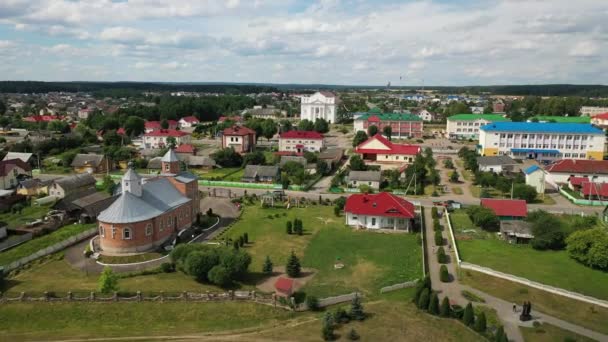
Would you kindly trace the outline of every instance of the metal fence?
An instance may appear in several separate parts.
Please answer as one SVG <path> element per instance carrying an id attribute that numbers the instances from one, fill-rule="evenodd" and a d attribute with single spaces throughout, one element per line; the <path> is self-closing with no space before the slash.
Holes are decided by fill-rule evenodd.
<path id="1" fill-rule="evenodd" d="M 34 237 L 32 233 L 27 233 L 25 234 L 13 237 L 8 240 L 1 243 L 0 244 L 0 252 L 1 252 L 8 249 L 13 247 L 30 240 Z"/>
<path id="2" fill-rule="evenodd" d="M 32 261 L 47 255 L 55 253 L 96 234 L 98 229 L 92 227 L 91 229 L 83 232 L 79 234 L 57 243 L 53 245 L 40 250 L 28 256 L 24 257 L 9 264 L 5 266 L 5 273 L 18 268 Z"/>

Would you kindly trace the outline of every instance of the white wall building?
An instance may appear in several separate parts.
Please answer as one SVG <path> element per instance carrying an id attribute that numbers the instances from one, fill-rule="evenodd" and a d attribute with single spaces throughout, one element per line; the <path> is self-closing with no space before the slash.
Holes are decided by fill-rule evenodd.
<path id="1" fill-rule="evenodd" d="M 533 165 L 523 171 L 525 175 L 525 184 L 535 188 L 538 194 L 543 194 L 545 191 L 546 175 L 544 170 L 537 165 Z"/>
<path id="2" fill-rule="evenodd" d="M 479 129 L 480 127 L 493 122 L 510 121 L 501 115 L 495 114 L 456 114 L 447 118 L 447 124 L 446 129 L 449 139 L 477 139 L 479 136 Z"/>
<path id="3" fill-rule="evenodd" d="M 320 118 L 324 119 L 330 123 L 336 123 L 337 106 L 340 102 L 339 98 L 334 93 L 322 91 L 324 92 L 317 92 L 310 96 L 301 96 L 301 120 L 307 119 L 313 122 L 317 119 Z"/>
<path id="4" fill-rule="evenodd" d="M 595 115 L 608 112 L 608 107 L 587 106 L 586 106 L 582 106 L 580 110 L 581 117 L 582 116 L 595 116 Z"/>

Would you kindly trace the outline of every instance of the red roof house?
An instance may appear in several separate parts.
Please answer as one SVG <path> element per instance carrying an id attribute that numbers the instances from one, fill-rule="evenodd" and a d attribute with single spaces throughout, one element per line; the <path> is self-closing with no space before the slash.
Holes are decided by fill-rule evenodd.
<path id="1" fill-rule="evenodd" d="M 322 134 L 315 131 L 298 131 L 292 130 L 280 134 L 279 139 L 279 154 L 290 154 L 301 155 L 304 151 L 319 152 L 324 148 L 324 137 Z"/>
<path id="2" fill-rule="evenodd" d="M 196 155 L 195 154 L 196 150 L 194 146 L 190 144 L 181 144 L 176 148 L 174 149 L 175 153 L 180 154 Z"/>
<path id="3" fill-rule="evenodd" d="M 566 159 L 562 159 L 546 167 L 545 170 L 549 173 L 563 173 L 575 175 L 592 174 L 608 174 L 608 160 L 582 160 Z"/>
<path id="4" fill-rule="evenodd" d="M 401 163 L 406 162 L 412 162 L 417 154 L 421 153 L 421 147 L 417 145 L 401 144 L 397 144 L 393 143 L 380 134 L 377 134 L 356 147 L 355 152 L 361 155 L 363 159 L 380 162 L 397 162 Z"/>
<path id="5" fill-rule="evenodd" d="M 224 116 L 220 116 L 218 120 L 218 122 L 222 123 L 223 122 L 227 121 L 231 121 L 239 123 L 243 121 L 243 118 L 240 116 L 230 116 L 228 117 Z"/>
<path id="6" fill-rule="evenodd" d="M 145 133 L 143 137 L 144 145 L 144 149 L 152 149 L 163 148 L 169 144 L 168 138 L 174 138 L 176 145 L 189 144 L 191 139 L 190 134 L 185 132 L 173 129 L 158 129 Z"/>
<path id="7" fill-rule="evenodd" d="M 194 116 L 188 116 L 181 118 L 179 121 L 179 125 L 181 128 L 185 128 L 190 127 L 197 125 L 200 121 Z"/>
<path id="8" fill-rule="evenodd" d="M 239 153 L 245 153 L 253 151 L 255 146 L 256 138 L 256 132 L 253 130 L 243 126 L 234 125 L 234 126 L 224 129 L 222 139 L 222 148 L 230 147 L 234 148 L 235 151 Z"/>
<path id="9" fill-rule="evenodd" d="M 276 290 L 276 294 L 282 296 L 289 297 L 292 295 L 294 288 L 294 280 L 289 278 L 281 277 L 279 277 L 276 281 L 274 285 L 274 286 Z"/>
<path id="10" fill-rule="evenodd" d="M 591 123 L 602 128 L 608 128 L 608 112 L 604 113 L 603 113 L 593 116 L 591 119 Z"/>
<path id="11" fill-rule="evenodd" d="M 291 139 L 308 139 L 317 140 L 321 139 L 321 141 L 324 137 L 322 134 L 315 131 L 300 131 L 292 130 L 290 131 L 284 132 L 280 134 L 280 138 Z"/>
<path id="12" fill-rule="evenodd" d="M 145 124 L 145 129 L 146 133 L 148 133 L 155 130 L 159 130 L 162 129 L 162 125 L 161 121 L 146 121 Z M 178 127 L 178 122 L 175 120 L 167 120 L 169 130 L 176 130 Z"/>
<path id="13" fill-rule="evenodd" d="M 41 122 L 48 122 L 60 120 L 63 120 L 63 117 L 59 116 L 51 115 L 36 115 L 32 116 L 24 117 L 22 120 L 26 122 L 32 122 L 36 123 Z"/>
<path id="14" fill-rule="evenodd" d="M 590 182 L 589 178 L 587 177 L 581 177 L 573 176 L 568 179 L 569 185 L 569 186 L 572 190 L 576 190 L 580 189 L 581 185 L 586 182 Z"/>
<path id="15" fill-rule="evenodd" d="M 608 183 L 603 183 L 583 182 L 580 191 L 581 195 L 591 200 L 604 200 L 608 198 Z"/>
<path id="16" fill-rule="evenodd" d="M 527 204 L 525 200 L 515 199 L 493 199 L 485 198 L 481 200 L 481 206 L 493 210 L 496 215 L 501 219 L 522 219 L 527 217 Z"/>
<path id="17" fill-rule="evenodd" d="M 410 230 L 412 226 L 411 220 L 416 216 L 414 205 L 410 202 L 396 195 L 386 192 L 382 192 L 377 194 L 352 194 L 346 201 L 344 210 L 346 214 L 346 224 L 348 225 L 372 229 Z"/>

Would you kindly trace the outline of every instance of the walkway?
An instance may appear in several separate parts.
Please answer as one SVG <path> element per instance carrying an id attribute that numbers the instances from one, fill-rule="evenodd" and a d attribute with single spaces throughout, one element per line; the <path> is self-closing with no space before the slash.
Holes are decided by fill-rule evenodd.
<path id="1" fill-rule="evenodd" d="M 499 317 L 510 340 L 517 341 L 524 341 L 519 326 L 532 327 L 533 321 L 523 322 L 519 321 L 519 314 L 521 309 L 521 305 L 518 306 L 518 312 L 513 312 L 513 304 L 502 299 L 495 297 L 466 285 L 460 284 L 457 278 L 457 269 L 456 260 L 453 249 L 449 248 L 451 242 L 445 218 L 440 219 L 444 227 L 442 234 L 444 238 L 446 253 L 449 254 L 450 263 L 446 265 L 451 277 L 451 282 L 445 284 L 439 280 L 439 269 L 441 265 L 437 262 L 436 251 L 439 246 L 435 246 L 433 222 L 430 207 L 425 207 L 425 233 L 427 237 L 426 248 L 430 275 L 434 290 L 438 291 L 441 297 L 448 296 L 451 302 L 463 306 L 470 302 L 462 296 L 462 291 L 465 290 L 470 292 L 485 300 L 485 303 L 475 303 L 475 305 L 481 305 L 490 307 L 494 309 Z M 608 336 L 545 314 L 534 309 L 533 306 L 532 313 L 533 319 L 548 323 L 590 338 L 600 341 L 608 341 Z"/>

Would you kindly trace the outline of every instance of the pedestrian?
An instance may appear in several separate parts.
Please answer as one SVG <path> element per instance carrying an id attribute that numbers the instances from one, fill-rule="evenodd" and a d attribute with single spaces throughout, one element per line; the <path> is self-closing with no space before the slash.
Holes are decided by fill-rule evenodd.
<path id="1" fill-rule="evenodd" d="M 513 312 L 517 312 L 517 306 L 514 302 L 513 307 Z"/>

